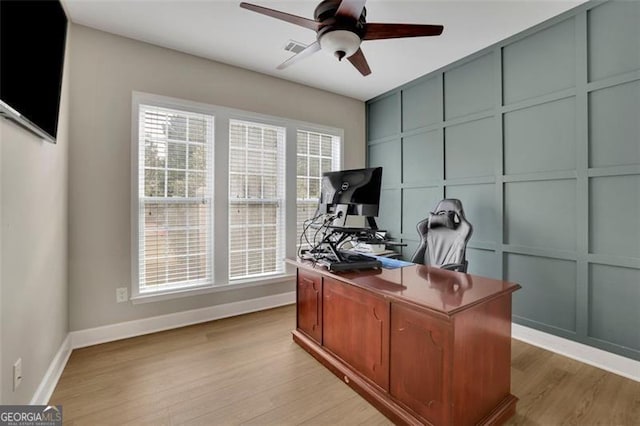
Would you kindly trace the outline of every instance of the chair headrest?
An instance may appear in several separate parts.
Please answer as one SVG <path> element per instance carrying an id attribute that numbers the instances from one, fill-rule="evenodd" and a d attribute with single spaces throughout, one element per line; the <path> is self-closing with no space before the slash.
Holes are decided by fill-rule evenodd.
<path id="1" fill-rule="evenodd" d="M 428 223 L 429 228 L 445 227 L 451 229 L 456 229 L 461 222 L 466 222 L 466 220 L 461 201 L 457 199 L 445 199 L 440 201 L 436 207 L 435 211 L 430 213 Z"/>
<path id="2" fill-rule="evenodd" d="M 431 212 L 429 215 L 428 222 L 429 228 L 445 227 L 451 229 L 456 229 L 456 223 L 455 218 L 456 214 L 454 211 L 450 211 L 440 210 L 441 211 Z"/>
<path id="3" fill-rule="evenodd" d="M 458 199 L 442 199 L 435 208 L 435 212 L 444 211 L 452 211 L 456 213 L 460 216 L 464 217 L 464 212 L 461 201 Z"/>

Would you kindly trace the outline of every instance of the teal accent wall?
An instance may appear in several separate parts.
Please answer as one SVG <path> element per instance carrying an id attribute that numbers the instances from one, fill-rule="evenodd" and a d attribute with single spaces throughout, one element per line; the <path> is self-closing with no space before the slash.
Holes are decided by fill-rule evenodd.
<path id="1" fill-rule="evenodd" d="M 409 259 L 418 245 L 417 222 L 427 216 L 441 198 L 460 198 L 474 230 L 468 249 L 471 273 L 518 282 L 524 287 L 514 295 L 513 318 L 516 323 L 640 360 L 640 1 L 587 2 L 566 13 L 367 102 L 368 164 L 384 167 L 379 226 L 408 245 L 401 252 Z"/>

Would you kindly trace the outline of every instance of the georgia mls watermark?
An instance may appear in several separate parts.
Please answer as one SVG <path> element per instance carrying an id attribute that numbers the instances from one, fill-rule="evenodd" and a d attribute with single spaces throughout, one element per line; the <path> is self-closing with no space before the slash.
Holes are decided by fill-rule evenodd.
<path id="1" fill-rule="evenodd" d="M 62 426 L 62 405 L 55 406 L 39 405 L 0 405 L 0 426 Z"/>

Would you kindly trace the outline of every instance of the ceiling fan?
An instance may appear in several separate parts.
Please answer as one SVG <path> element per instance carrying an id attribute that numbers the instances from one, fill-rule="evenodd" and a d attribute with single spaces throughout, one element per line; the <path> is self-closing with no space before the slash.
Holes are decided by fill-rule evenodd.
<path id="1" fill-rule="evenodd" d="M 317 40 L 298 53 L 279 65 L 276 69 L 283 69 L 320 50 L 324 50 L 333 54 L 340 61 L 346 57 L 363 76 L 369 75 L 371 71 L 360 45 L 362 41 L 409 37 L 436 36 L 441 34 L 443 30 L 443 25 L 400 24 L 392 23 L 366 23 L 366 0 L 322 0 L 314 10 L 314 20 L 272 9 L 244 2 L 240 2 L 240 7 L 281 20 L 316 31 Z"/>

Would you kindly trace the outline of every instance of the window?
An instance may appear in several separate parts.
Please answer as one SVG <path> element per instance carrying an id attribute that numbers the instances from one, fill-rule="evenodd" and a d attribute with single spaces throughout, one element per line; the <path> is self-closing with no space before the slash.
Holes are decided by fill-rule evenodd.
<path id="1" fill-rule="evenodd" d="M 284 244 L 284 137 L 286 129 L 256 123 L 231 120 L 229 130 L 229 279 L 237 279 L 283 272 Z"/>
<path id="2" fill-rule="evenodd" d="M 305 220 L 314 217 L 320 196 L 322 173 L 340 169 L 340 138 L 332 135 L 302 130 L 297 130 L 297 176 L 296 180 L 297 194 L 297 243 L 299 249 L 301 243 L 300 239 Z M 303 240 L 302 247 L 307 248 Z"/>
<path id="3" fill-rule="evenodd" d="M 195 286 L 210 283 L 212 279 L 211 249 L 212 233 L 212 203 L 213 199 L 212 170 L 213 117 L 184 111 L 147 105 L 139 105 L 138 156 L 138 281 L 140 293 Z"/>
<path id="4" fill-rule="evenodd" d="M 134 304 L 217 291 L 232 286 L 248 286 L 294 279 L 283 258 L 296 255 L 296 226 L 316 211 L 322 172 L 340 169 L 342 131 L 298 121 L 150 94 L 133 92 L 131 229 L 132 237 L 132 299 Z"/>

